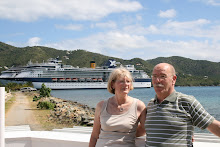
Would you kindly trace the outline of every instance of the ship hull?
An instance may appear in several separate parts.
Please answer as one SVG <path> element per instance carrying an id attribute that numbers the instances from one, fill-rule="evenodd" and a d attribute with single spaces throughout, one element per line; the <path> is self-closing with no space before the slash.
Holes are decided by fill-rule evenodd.
<path id="1" fill-rule="evenodd" d="M 34 88 L 39 89 L 40 89 L 42 84 L 44 83 L 46 87 L 50 88 L 51 89 L 106 89 L 107 87 L 107 82 L 85 82 L 87 81 L 81 82 L 73 82 L 75 81 L 70 82 L 66 81 L 62 82 L 54 82 L 53 83 L 52 78 L 0 78 L 2 83 L 5 84 L 12 82 L 19 83 L 23 83 L 29 81 L 31 81 L 33 84 Z M 135 79 L 135 82 L 133 82 L 134 88 L 150 88 L 151 86 L 151 79 Z"/>
<path id="2" fill-rule="evenodd" d="M 61 89 L 59 90 L 64 89 L 106 89 L 107 87 L 107 82 L 70 82 L 72 83 L 68 82 L 44 82 L 45 86 L 50 88 L 51 89 L 58 89 L 56 90 Z M 134 87 L 135 88 L 150 88 L 151 86 L 151 82 L 135 82 L 133 83 Z M 42 82 L 33 82 L 34 87 L 38 89 L 40 89 L 42 84 L 44 83 Z"/>

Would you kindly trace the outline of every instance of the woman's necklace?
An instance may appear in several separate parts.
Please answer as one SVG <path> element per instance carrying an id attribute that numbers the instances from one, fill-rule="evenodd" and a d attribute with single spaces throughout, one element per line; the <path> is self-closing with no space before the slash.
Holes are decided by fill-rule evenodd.
<path id="1" fill-rule="evenodd" d="M 116 98 L 116 102 L 117 106 L 119 106 L 119 111 L 122 112 L 123 112 L 124 108 L 122 107 L 122 103 L 120 106 L 118 103 Z"/>
<path id="2" fill-rule="evenodd" d="M 120 106 L 119 111 L 122 112 L 124 111 L 122 110 L 124 110 L 122 106 Z"/>

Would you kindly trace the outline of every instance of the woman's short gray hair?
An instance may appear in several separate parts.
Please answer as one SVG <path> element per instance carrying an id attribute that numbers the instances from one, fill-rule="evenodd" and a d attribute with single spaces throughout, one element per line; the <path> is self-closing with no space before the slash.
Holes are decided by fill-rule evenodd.
<path id="1" fill-rule="evenodd" d="M 133 78 L 131 74 L 127 69 L 123 67 L 119 67 L 119 68 L 114 69 L 111 73 L 109 77 L 108 82 L 107 88 L 110 93 L 115 94 L 115 89 L 112 88 L 112 83 L 116 81 L 118 78 L 122 77 L 126 77 L 131 81 L 130 90 L 133 90 L 134 89 L 133 84 Z"/>

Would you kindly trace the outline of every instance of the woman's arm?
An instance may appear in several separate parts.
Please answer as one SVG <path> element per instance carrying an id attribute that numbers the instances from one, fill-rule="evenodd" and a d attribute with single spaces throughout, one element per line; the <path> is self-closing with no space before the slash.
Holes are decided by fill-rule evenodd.
<path id="1" fill-rule="evenodd" d="M 95 147 L 97 140 L 99 137 L 101 125 L 100 122 L 100 115 L 101 111 L 104 101 L 102 101 L 98 103 L 96 107 L 95 114 L 94 122 L 93 126 L 93 130 L 91 134 L 89 145 L 89 147 Z"/>
<path id="2" fill-rule="evenodd" d="M 136 135 L 136 137 L 142 136 L 146 135 L 145 127 L 146 113 L 146 108 L 145 104 L 141 101 L 139 99 L 138 104 L 137 111 L 138 111 L 137 113 L 139 118 L 138 118 L 140 122 L 138 125 Z"/>

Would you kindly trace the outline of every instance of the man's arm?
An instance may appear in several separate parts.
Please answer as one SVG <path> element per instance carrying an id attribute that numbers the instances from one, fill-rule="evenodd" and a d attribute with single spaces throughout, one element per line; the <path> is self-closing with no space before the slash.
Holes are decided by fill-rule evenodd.
<path id="1" fill-rule="evenodd" d="M 219 137 L 220 137 L 220 121 L 214 120 L 207 128 L 210 132 Z"/>

